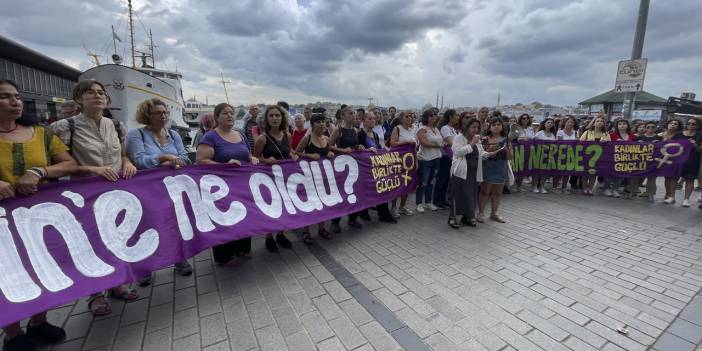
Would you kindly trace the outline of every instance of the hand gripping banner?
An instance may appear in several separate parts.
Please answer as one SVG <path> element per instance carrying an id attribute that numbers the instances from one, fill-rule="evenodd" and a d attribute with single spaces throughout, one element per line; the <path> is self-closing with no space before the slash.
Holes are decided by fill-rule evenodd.
<path id="1" fill-rule="evenodd" d="M 42 311 L 121 284 L 134 281 L 154 271 L 194 255 L 217 244 L 265 233 L 294 229 L 339 217 L 389 201 L 414 190 L 416 186 L 416 158 L 412 144 L 376 154 L 368 151 L 338 156 L 332 159 L 284 161 L 275 165 L 246 165 L 238 167 L 230 165 L 192 166 L 176 170 L 163 168 L 139 172 L 133 179 L 111 183 L 99 177 L 48 184 L 33 196 L 0 200 L 0 327 Z"/>

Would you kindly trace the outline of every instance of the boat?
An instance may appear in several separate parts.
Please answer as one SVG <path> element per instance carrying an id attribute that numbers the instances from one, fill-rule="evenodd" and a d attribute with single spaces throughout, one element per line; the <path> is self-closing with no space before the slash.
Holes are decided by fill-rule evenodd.
<path id="1" fill-rule="evenodd" d="M 214 106 L 208 105 L 207 103 L 203 103 L 199 101 L 194 98 L 192 98 L 185 101 L 185 111 L 183 115 L 184 121 L 191 127 L 199 127 L 201 119 L 206 113 L 210 113 L 214 112 Z"/>
<path id="2" fill-rule="evenodd" d="M 108 109 L 111 117 L 123 123 L 128 130 L 141 127 L 134 118 L 138 106 L 142 101 L 153 98 L 157 98 L 163 101 L 170 111 L 170 128 L 175 130 L 181 135 L 184 145 L 190 145 L 192 137 L 192 132 L 184 117 L 185 107 L 181 84 L 182 76 L 179 72 L 156 68 L 153 51 L 153 38 L 149 32 L 151 53 L 141 53 L 141 66 L 136 65 L 136 56 L 134 46 L 134 37 L 131 0 L 128 0 L 129 14 L 129 27 L 131 35 L 132 59 L 132 66 L 122 65 L 122 59 L 117 53 L 116 40 L 120 40 L 116 35 L 113 28 L 113 43 L 115 52 L 112 56 L 113 64 L 98 64 L 80 74 L 79 79 L 93 79 L 103 84 L 110 99 Z M 151 57 L 151 65 L 147 62 Z"/>

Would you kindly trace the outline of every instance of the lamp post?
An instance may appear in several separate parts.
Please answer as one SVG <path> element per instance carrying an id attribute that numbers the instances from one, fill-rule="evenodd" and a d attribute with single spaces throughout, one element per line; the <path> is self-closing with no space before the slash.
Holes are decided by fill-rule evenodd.
<path id="1" fill-rule="evenodd" d="M 632 60 L 637 59 L 641 59 L 647 23 L 648 12 L 649 10 L 650 0 L 640 0 L 639 12 L 638 15 L 634 40 L 631 57 Z M 623 102 L 623 117 L 626 119 L 631 119 L 632 106 L 635 99 L 636 93 L 634 92 L 627 92 Z"/>

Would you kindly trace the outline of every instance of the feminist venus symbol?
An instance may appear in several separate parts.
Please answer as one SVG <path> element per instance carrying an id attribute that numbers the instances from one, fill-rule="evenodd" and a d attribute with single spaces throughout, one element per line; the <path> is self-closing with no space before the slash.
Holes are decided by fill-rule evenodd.
<path id="1" fill-rule="evenodd" d="M 403 156 L 402 163 L 403 167 L 405 170 L 405 174 L 401 176 L 404 180 L 404 185 L 407 186 L 410 181 L 413 179 L 410 175 L 409 177 L 409 172 L 414 170 L 415 166 L 415 158 L 413 153 L 407 153 Z M 409 157 L 411 159 L 411 163 L 409 166 L 406 161 Z"/>
<path id="2" fill-rule="evenodd" d="M 661 149 L 661 154 L 664 158 L 654 158 L 654 160 L 659 162 L 656 168 L 657 169 L 661 168 L 665 164 L 672 164 L 672 161 L 668 159 L 672 157 L 677 157 L 681 155 L 685 151 L 682 145 L 678 143 L 670 143 L 664 145 Z M 668 148 L 674 147 L 678 148 L 676 152 L 672 154 L 668 152 Z"/>

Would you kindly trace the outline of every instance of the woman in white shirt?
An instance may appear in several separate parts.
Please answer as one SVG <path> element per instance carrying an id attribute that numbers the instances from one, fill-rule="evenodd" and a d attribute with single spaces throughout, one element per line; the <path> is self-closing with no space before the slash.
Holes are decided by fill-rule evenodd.
<path id="1" fill-rule="evenodd" d="M 394 127 L 391 133 L 390 140 L 390 146 L 393 147 L 400 145 L 409 144 L 415 145 L 416 143 L 415 132 L 413 126 L 413 118 L 411 113 L 403 111 L 404 112 L 400 112 L 398 119 L 400 123 Z M 400 204 L 398 209 L 397 203 L 397 199 L 393 200 L 391 206 L 391 213 L 393 217 L 398 218 L 401 214 L 407 216 L 413 216 L 413 211 L 406 206 L 407 195 L 402 195 L 400 198 Z"/>
<path id="2" fill-rule="evenodd" d="M 561 121 L 563 128 L 557 131 L 556 138 L 559 141 L 567 141 L 578 140 L 577 126 L 577 122 L 574 116 L 568 114 L 562 122 Z M 569 176 L 560 176 L 558 177 L 554 177 L 553 192 L 558 193 L 567 193 L 567 185 L 569 181 Z M 575 191 L 577 186 L 577 177 L 570 177 L 571 188 L 571 192 Z M 560 183 L 560 189 L 558 186 Z"/>
<path id="3" fill-rule="evenodd" d="M 420 183 L 416 190 L 416 211 L 423 214 L 425 207 L 433 211 L 438 209 L 431 201 L 434 188 L 432 183 L 440 165 L 441 150 L 444 145 L 443 139 L 439 131 L 436 127 L 438 119 L 438 113 L 434 108 L 424 111 L 421 118 L 422 127 L 417 132 L 417 139 L 419 146 L 417 157 L 419 161 L 419 177 Z"/>
<path id="4" fill-rule="evenodd" d="M 454 137 L 460 133 L 459 117 L 455 110 L 449 109 L 443 114 L 439 129 L 444 142 L 445 146 L 441 151 L 442 154 L 434 189 L 433 204 L 440 209 L 444 209 L 449 205 L 447 201 L 447 193 L 451 176 L 450 171 L 452 160 L 452 154 L 451 147 Z"/>
<path id="5" fill-rule="evenodd" d="M 452 163 L 450 168 L 451 178 L 451 193 L 450 210 L 448 224 L 453 228 L 459 228 L 460 226 L 456 219 L 457 215 L 461 215 L 460 223 L 472 227 L 476 227 L 476 207 L 478 200 L 479 183 L 483 181 L 481 156 L 484 154 L 480 139 L 480 121 L 474 118 L 465 121 L 462 133 L 453 138 L 452 148 Z"/>
<path id="6" fill-rule="evenodd" d="M 555 141 L 556 139 L 556 130 L 554 120 L 551 118 L 546 118 L 541 124 L 540 130 L 536 133 L 535 138 L 536 140 Z M 533 193 L 539 193 L 539 192 L 543 194 L 548 193 L 544 187 L 547 177 L 542 175 L 538 175 L 533 177 L 532 188 Z"/>

